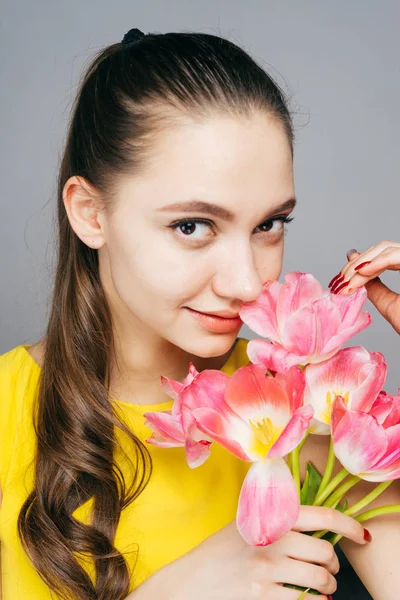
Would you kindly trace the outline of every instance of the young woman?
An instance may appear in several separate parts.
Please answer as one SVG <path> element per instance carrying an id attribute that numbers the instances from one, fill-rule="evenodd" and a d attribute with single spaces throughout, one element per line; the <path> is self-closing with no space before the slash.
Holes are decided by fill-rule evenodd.
<path id="1" fill-rule="evenodd" d="M 245 339 L 237 337 L 242 323 L 237 317 L 241 303 L 255 300 L 267 279 L 277 279 L 281 274 L 285 226 L 295 205 L 293 175 L 293 134 L 290 116 L 281 89 L 240 47 L 217 36 L 195 33 L 144 34 L 132 29 L 122 41 L 101 50 L 85 74 L 75 103 L 59 175 L 58 208 L 58 259 L 50 312 L 44 338 L 34 345 L 20 344 L 0 357 L 1 415 L 1 528 L 3 600 L 66 598 L 83 600 L 162 599 L 175 600 L 246 600 L 253 598 L 296 600 L 300 592 L 282 586 L 286 582 L 319 590 L 324 600 L 336 590 L 337 556 L 329 543 L 301 532 L 327 528 L 347 537 L 343 547 L 376 600 L 396 599 L 400 581 L 394 567 L 400 540 L 395 516 L 370 523 L 374 541 L 360 523 L 329 508 L 302 507 L 296 527 L 276 543 L 266 547 L 248 547 L 238 533 L 234 521 L 240 488 L 248 466 L 216 446 L 206 464 L 193 471 L 187 466 L 183 448 L 166 449 L 145 445 L 150 433 L 142 418 L 145 411 L 170 409 L 173 401 L 161 390 L 160 375 L 182 381 L 192 360 L 198 370 L 218 368 L 229 374 L 248 362 Z M 357 287 L 374 278 L 373 263 L 357 276 L 355 266 L 375 252 L 354 257 L 342 271 Z M 308 439 L 302 455 L 322 468 L 327 449 L 325 439 Z M 394 486 L 380 501 L 385 504 L 399 490 Z"/>

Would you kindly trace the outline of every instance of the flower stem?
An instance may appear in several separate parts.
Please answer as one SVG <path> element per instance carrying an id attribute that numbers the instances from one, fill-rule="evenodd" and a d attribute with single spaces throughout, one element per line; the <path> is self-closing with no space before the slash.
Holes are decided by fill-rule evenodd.
<path id="1" fill-rule="evenodd" d="M 355 520 L 359 521 L 360 523 L 378 516 L 386 514 L 400 513 L 400 504 L 395 505 L 389 505 L 380 507 L 366 511 L 355 517 L 354 516 Z M 337 534 L 331 541 L 333 546 L 337 544 L 343 536 Z"/>
<path id="2" fill-rule="evenodd" d="M 394 481 L 385 481 L 376 486 L 374 490 L 373 490 L 362 499 L 346 510 L 344 514 L 351 516 L 353 515 L 367 506 L 388 488 Z"/>
<path id="3" fill-rule="evenodd" d="M 338 499 L 340 501 L 347 492 L 355 485 L 362 480 L 357 476 L 351 476 L 348 480 L 338 487 L 336 491 L 333 492 L 323 504 L 323 506 L 332 507 L 337 504 Z"/>
<path id="4" fill-rule="evenodd" d="M 314 506 L 321 506 L 334 490 L 345 478 L 349 473 L 344 467 L 330 482 L 325 488 L 322 493 L 317 495 L 313 503 Z"/>
<path id="5" fill-rule="evenodd" d="M 287 465 L 291 473 L 293 474 L 292 465 L 292 453 L 289 453 L 287 457 Z"/>
<path id="6" fill-rule="evenodd" d="M 307 439 L 311 432 L 307 431 L 302 440 L 298 446 L 298 447 L 299 455 Z"/>
<path id="7" fill-rule="evenodd" d="M 292 473 L 293 477 L 299 497 L 300 497 L 301 486 L 300 479 L 300 444 L 290 453 L 291 455 Z"/>
<path id="8" fill-rule="evenodd" d="M 316 496 L 317 500 L 322 494 L 322 493 L 327 486 L 331 478 L 333 471 L 335 461 L 335 457 L 333 449 L 333 440 L 330 436 L 330 442 L 328 455 L 324 474 L 319 487 Z"/>

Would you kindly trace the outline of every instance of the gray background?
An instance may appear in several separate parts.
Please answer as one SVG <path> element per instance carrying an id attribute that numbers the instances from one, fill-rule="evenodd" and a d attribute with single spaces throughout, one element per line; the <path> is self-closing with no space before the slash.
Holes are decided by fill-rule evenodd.
<path id="1" fill-rule="evenodd" d="M 346 251 L 353 247 L 361 251 L 381 240 L 400 241 L 398 184 L 400 128 L 398 114 L 400 104 L 399 41 L 400 4 L 394 0 L 312 1 L 271 1 L 265 0 L 188 2 L 181 0 L 139 2 L 130 0 L 107 1 L 2 0 L 0 7 L 0 57 L 1 81 L 0 114 L 1 135 L 0 146 L 1 205 L 0 236 L 1 268 L 0 309 L 0 354 L 21 343 L 34 343 L 44 334 L 53 255 L 52 223 L 54 214 L 57 164 L 63 143 L 68 116 L 79 75 L 92 56 L 101 46 L 121 40 L 126 31 L 132 27 L 154 32 L 193 30 L 222 35 L 241 45 L 274 76 L 290 96 L 297 134 L 295 157 L 296 193 L 300 202 L 286 236 L 286 253 L 283 273 L 293 270 L 312 272 L 325 286 L 346 261 Z M 371 327 L 351 340 L 351 345 L 357 344 L 385 353 L 389 368 L 386 390 L 394 394 L 400 385 L 398 358 L 400 346 L 398 336 L 368 301 L 367 308 L 374 318 Z M 386 273 L 382 278 L 385 283 L 400 291 L 399 273 Z M 245 325 L 239 335 L 250 338 L 255 336 Z"/>
<path id="2" fill-rule="evenodd" d="M 271 1 L 265 0 L 189 2 L 174 0 L 107 2 L 103 0 L 59 2 L 48 0 L 1 0 L 0 25 L 0 54 L 1 84 L 0 107 L 0 164 L 2 217 L 0 221 L 0 354 L 20 343 L 33 343 L 44 334 L 53 255 L 52 222 L 54 214 L 57 166 L 64 139 L 68 116 L 79 75 L 94 53 L 103 45 L 121 40 L 125 32 L 132 27 L 155 32 L 194 30 L 223 35 L 240 44 L 267 68 L 290 95 L 297 133 L 295 156 L 296 193 L 299 200 L 294 222 L 288 227 L 284 272 L 295 270 L 312 272 L 325 286 L 346 261 L 346 251 L 354 247 L 361 251 L 383 239 L 400 241 L 398 184 L 400 128 L 398 114 L 400 104 L 399 41 L 400 4 L 395 1 Z M 368 350 L 379 350 L 385 354 L 389 368 L 386 390 L 394 394 L 400 385 L 398 374 L 399 337 L 367 301 L 374 322 L 369 328 L 351 340 L 348 345 L 363 344 Z M 381 278 L 400 292 L 400 274 L 391 271 Z M 257 337 L 244 325 L 239 335 Z"/>

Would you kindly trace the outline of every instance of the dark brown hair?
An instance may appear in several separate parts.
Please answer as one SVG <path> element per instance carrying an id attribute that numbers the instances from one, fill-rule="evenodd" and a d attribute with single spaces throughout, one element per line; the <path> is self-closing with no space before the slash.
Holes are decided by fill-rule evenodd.
<path id="1" fill-rule="evenodd" d="M 238 118 L 259 111 L 267 112 L 283 125 L 293 153 L 293 131 L 291 119 L 282 90 L 245 51 L 230 41 L 211 34 L 182 32 L 148 35 L 132 45 L 113 44 L 100 51 L 83 76 L 73 108 L 59 173 L 57 208 L 58 221 L 57 236 L 58 251 L 48 323 L 45 332 L 46 344 L 34 418 L 37 440 L 34 489 L 22 506 L 18 520 L 18 531 L 25 550 L 43 581 L 62 598 L 85 600 L 123 600 L 133 587 L 126 560 L 113 544 L 122 510 L 139 496 L 149 481 L 152 465 L 148 449 L 123 422 L 109 396 L 109 367 L 114 345 L 111 313 L 100 281 L 98 252 L 82 242 L 72 229 L 63 202 L 63 188 L 68 179 L 75 175 L 83 177 L 101 194 L 106 212 L 111 213 L 118 177 L 122 174 L 135 174 L 151 167 L 151 152 L 159 136 L 181 118 L 202 119 L 216 112 Z M 115 459 L 115 427 L 119 428 L 132 440 L 133 476 L 128 488 Z M 87 526 L 73 517 L 72 513 L 90 498 L 94 499 L 91 521 Z M 75 557 L 89 554 L 93 558 L 96 570 L 94 583 Z"/>

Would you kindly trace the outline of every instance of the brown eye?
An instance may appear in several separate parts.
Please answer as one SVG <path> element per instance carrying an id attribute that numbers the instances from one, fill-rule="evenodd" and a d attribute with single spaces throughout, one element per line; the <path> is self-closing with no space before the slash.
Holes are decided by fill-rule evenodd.
<path id="1" fill-rule="evenodd" d="M 277 233 L 284 229 L 284 225 L 293 221 L 294 217 L 280 216 L 273 219 L 269 219 L 259 226 L 261 228 L 263 233 Z M 279 224 L 277 228 L 273 229 L 275 223 Z"/>
<path id="2" fill-rule="evenodd" d="M 203 235 L 201 225 L 206 226 L 211 229 L 212 223 L 206 220 L 198 219 L 187 219 L 173 223 L 169 227 L 181 233 L 181 237 L 186 237 L 198 240 L 208 236 Z M 200 235 L 193 235 L 197 233 Z"/>

